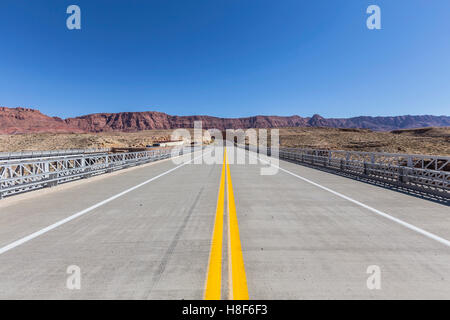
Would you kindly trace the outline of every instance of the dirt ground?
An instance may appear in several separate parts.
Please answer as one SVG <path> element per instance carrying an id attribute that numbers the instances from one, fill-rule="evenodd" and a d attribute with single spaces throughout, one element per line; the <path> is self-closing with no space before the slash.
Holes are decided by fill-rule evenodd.
<path id="1" fill-rule="evenodd" d="M 0 135 L 0 152 L 28 151 L 47 150 L 74 149 L 106 148 L 117 147 L 144 147 L 152 144 L 157 141 L 169 140 L 173 130 L 150 130 L 133 133 L 110 132 L 110 133 L 67 134 L 49 133 L 28 134 L 6 135 Z"/>
<path id="2" fill-rule="evenodd" d="M 379 152 L 400 153 L 423 154 L 441 155 L 450 156 L 450 127 L 445 128 L 432 128 L 397 130 L 390 132 L 380 132 L 363 129 L 346 129 L 324 128 L 284 128 L 280 129 L 280 145 L 286 147 L 294 147 L 324 149 Z"/>
<path id="3" fill-rule="evenodd" d="M 286 147 L 294 147 L 328 149 L 400 153 L 431 154 L 450 156 L 450 127 L 444 128 L 431 128 L 400 130 L 389 132 L 378 132 L 362 129 L 309 128 L 280 128 L 280 145 Z M 52 134 L 48 133 L 34 134 L 0 135 L 0 152 L 22 151 L 29 150 L 45 150 L 68 149 L 123 147 L 143 147 L 152 144 L 156 141 L 169 139 L 173 130 L 150 130 L 133 133 L 123 133 L 119 132 L 88 134 Z"/>

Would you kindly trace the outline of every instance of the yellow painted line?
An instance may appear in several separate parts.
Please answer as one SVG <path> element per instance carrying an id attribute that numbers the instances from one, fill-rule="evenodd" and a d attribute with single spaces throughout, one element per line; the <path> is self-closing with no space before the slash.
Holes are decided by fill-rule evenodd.
<path id="1" fill-rule="evenodd" d="M 240 237 L 235 203 L 231 177 L 227 156 L 226 147 L 225 150 L 226 173 L 227 181 L 227 198 L 228 220 L 228 227 L 229 233 L 228 242 L 229 248 L 228 252 L 229 256 L 229 278 L 230 284 L 229 298 L 236 300 L 247 300 L 249 299 L 247 283 Z"/>
<path id="2" fill-rule="evenodd" d="M 224 211 L 224 197 L 225 193 L 224 189 L 225 185 L 225 155 L 224 158 L 220 180 L 219 193 L 217 203 L 216 214 L 211 246 L 208 269 L 205 292 L 204 299 L 207 300 L 221 300 L 221 288 L 222 266 L 222 254 Z"/>

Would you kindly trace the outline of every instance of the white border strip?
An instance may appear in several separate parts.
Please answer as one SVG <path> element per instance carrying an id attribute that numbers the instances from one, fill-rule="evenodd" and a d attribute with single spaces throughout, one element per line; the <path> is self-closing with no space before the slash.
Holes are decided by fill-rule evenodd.
<path id="1" fill-rule="evenodd" d="M 11 243 L 5 246 L 0 248 L 0 255 L 21 245 L 31 240 L 56 228 L 87 213 L 122 196 L 143 186 L 151 182 L 176 170 L 190 163 L 196 159 L 203 156 L 203 154 L 197 157 L 196 157 L 160 174 L 137 185 L 121 192 L 92 206 L 57 222 L 40 230 L 22 238 Z"/>
<path id="2" fill-rule="evenodd" d="M 262 162 L 264 162 L 280 170 L 304 181 L 315 186 L 331 193 L 339 197 L 349 201 L 353 203 L 371 211 L 377 214 L 401 225 L 411 230 L 421 234 L 442 244 L 450 247 L 450 241 L 413 225 L 406 222 L 402 220 L 392 216 L 386 213 L 371 207 L 358 201 L 317 183 L 310 180 L 287 170 L 273 164 L 269 161 L 264 160 L 259 157 L 255 157 Z"/>

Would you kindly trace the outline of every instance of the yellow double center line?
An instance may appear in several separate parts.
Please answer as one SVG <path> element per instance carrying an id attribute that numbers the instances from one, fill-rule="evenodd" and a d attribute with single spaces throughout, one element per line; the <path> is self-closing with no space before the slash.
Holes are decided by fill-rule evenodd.
<path id="1" fill-rule="evenodd" d="M 229 287 L 229 298 L 237 300 L 248 300 L 249 298 L 243 257 L 240 239 L 236 209 L 230 171 L 227 156 L 226 147 L 225 149 L 220 182 L 214 228 L 211 246 L 204 299 L 209 300 L 218 300 L 221 298 L 222 278 L 222 262 L 223 240 L 224 214 L 225 184 L 225 177 L 226 175 L 227 193 L 228 233 L 228 253 Z"/>

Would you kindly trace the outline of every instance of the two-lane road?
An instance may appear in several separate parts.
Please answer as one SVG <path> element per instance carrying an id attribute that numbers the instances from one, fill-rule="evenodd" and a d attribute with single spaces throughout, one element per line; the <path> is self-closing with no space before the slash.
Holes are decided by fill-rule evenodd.
<path id="1" fill-rule="evenodd" d="M 207 280 L 213 270 L 220 271 L 221 281 L 219 286 L 222 300 L 234 295 L 229 293 L 245 279 L 249 299 L 368 298 L 450 298 L 450 247 L 444 242 L 450 240 L 450 212 L 446 206 L 313 169 L 281 161 L 279 173 L 269 176 L 260 175 L 261 166 L 267 167 L 266 163 L 239 165 L 230 163 L 228 173 L 222 164 L 193 164 L 177 165 L 168 160 L 9 198 L 0 201 L 0 298 L 89 299 L 204 299 L 208 287 Z M 366 282 L 369 275 L 365 272 L 369 266 L 379 266 L 381 274 L 381 290 L 368 290 Z M 74 265 L 81 269 L 81 289 L 67 289 L 67 268 Z M 221 235 L 214 231 L 218 217 L 223 219 Z M 219 213 L 221 188 L 223 196 L 222 217 Z M 236 249 L 236 231 L 241 248 Z M 233 273 L 240 274 L 233 283 Z"/>

